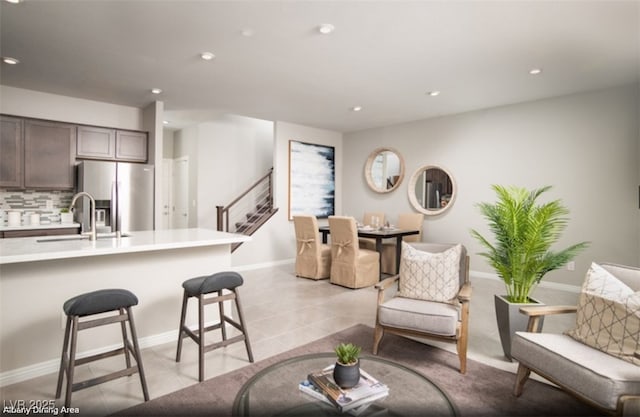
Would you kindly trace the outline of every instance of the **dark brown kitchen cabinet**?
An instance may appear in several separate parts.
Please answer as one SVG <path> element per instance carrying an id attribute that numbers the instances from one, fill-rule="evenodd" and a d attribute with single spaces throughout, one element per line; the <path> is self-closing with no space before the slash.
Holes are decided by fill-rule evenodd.
<path id="1" fill-rule="evenodd" d="M 24 127 L 22 119 L 6 116 L 0 116 L 0 187 L 22 188 L 24 179 L 23 170 L 23 163 L 24 159 L 23 152 L 23 131 Z"/>
<path id="2" fill-rule="evenodd" d="M 77 137 L 77 155 L 79 158 L 94 159 L 114 159 L 116 146 L 116 130 L 112 129 L 89 126 L 78 126 Z"/>
<path id="3" fill-rule="evenodd" d="M 74 169 L 76 150 L 76 126 L 71 124 L 26 119 L 24 123 L 24 187 L 28 189 L 73 189 L 75 185 L 75 176 Z"/>
<path id="4" fill-rule="evenodd" d="M 115 154 L 116 160 L 130 161 L 135 162 L 147 162 L 147 134 L 143 132 L 125 131 L 118 130 L 116 133 L 116 150 Z"/>

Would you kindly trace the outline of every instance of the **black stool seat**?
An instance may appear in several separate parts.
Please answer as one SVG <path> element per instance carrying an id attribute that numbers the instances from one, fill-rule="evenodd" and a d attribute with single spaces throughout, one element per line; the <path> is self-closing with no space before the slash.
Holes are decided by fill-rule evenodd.
<path id="1" fill-rule="evenodd" d="M 105 289 L 82 294 L 74 297 L 66 301 L 63 306 L 63 310 L 67 316 L 84 316 L 102 313 L 129 307 L 134 306 L 138 304 L 138 299 L 134 294 L 127 290 L 121 289 Z"/>
<path id="2" fill-rule="evenodd" d="M 207 294 L 225 289 L 232 289 L 242 285 L 243 283 L 243 279 L 241 275 L 236 272 L 228 271 L 224 272 L 220 272 L 209 276 L 203 276 L 190 279 L 183 282 L 182 286 L 189 297 L 197 296 L 203 294 Z"/>
<path id="3" fill-rule="evenodd" d="M 225 271 L 206 276 L 192 278 L 184 281 L 182 285 L 184 289 L 182 308 L 179 329 L 178 343 L 176 355 L 176 362 L 180 362 L 183 337 L 189 337 L 198 344 L 199 356 L 199 381 L 204 381 L 204 354 L 211 350 L 224 347 L 230 344 L 244 341 L 250 363 L 254 361 L 252 353 L 237 288 L 244 284 L 242 276 L 236 272 L 230 271 Z M 192 297 L 198 299 L 198 324 L 197 335 L 185 323 L 188 301 Z M 219 322 L 205 327 L 204 312 L 204 306 L 213 303 L 218 303 Z M 220 329 L 223 340 L 206 345 L 205 332 Z M 234 301 L 238 317 L 237 321 L 226 315 L 224 305 L 224 301 Z M 231 337 L 227 337 L 226 324 L 238 330 L 241 334 Z"/>
<path id="4" fill-rule="evenodd" d="M 104 289 L 78 295 L 67 300 L 63 305 L 63 310 L 67 317 L 55 399 L 61 398 L 63 381 L 66 375 L 65 400 L 65 409 L 70 407 L 72 392 L 136 373 L 139 374 L 144 400 L 148 402 L 149 398 L 132 311 L 132 306 L 138 305 L 138 299 L 132 292 L 122 289 Z M 89 329 L 110 324 L 119 324 L 122 336 L 122 347 L 116 348 L 100 353 L 76 359 L 78 332 Z M 125 368 L 78 382 L 74 381 L 75 367 L 118 355 L 124 355 Z M 97 318 L 89 317 L 97 314 L 111 312 L 112 314 Z M 125 322 L 129 322 L 130 338 L 127 332 Z M 131 358 L 135 359 L 136 365 L 132 367 Z"/>

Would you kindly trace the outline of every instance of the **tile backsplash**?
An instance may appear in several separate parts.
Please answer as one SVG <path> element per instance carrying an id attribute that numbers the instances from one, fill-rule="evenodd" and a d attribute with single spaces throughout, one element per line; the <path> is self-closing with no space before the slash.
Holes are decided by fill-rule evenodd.
<path id="1" fill-rule="evenodd" d="M 28 213 L 40 213 L 41 220 L 55 222 L 59 221 L 59 212 L 61 208 L 68 208 L 75 191 L 53 191 L 31 190 L 10 190 L 0 189 L 0 211 L 3 215 L 7 210 L 19 210 Z M 0 218 L 7 218 L 0 214 Z"/>

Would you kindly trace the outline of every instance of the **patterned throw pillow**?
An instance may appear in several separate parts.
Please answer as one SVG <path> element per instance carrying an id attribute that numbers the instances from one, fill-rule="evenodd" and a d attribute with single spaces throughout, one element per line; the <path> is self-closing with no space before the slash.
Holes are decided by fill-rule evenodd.
<path id="1" fill-rule="evenodd" d="M 460 285 L 459 278 L 459 269 L 462 246 L 459 244 L 441 253 L 430 253 L 419 250 L 403 242 L 400 269 L 399 295 L 403 297 L 432 301 L 449 302 L 457 295 Z"/>
<path id="2" fill-rule="evenodd" d="M 587 345 L 624 360 L 640 366 L 640 359 L 634 355 L 640 351 L 640 292 L 635 292 L 614 276 L 596 263 L 592 263 L 587 275 L 580 294 L 576 316 L 576 328 L 567 332 L 569 336 Z"/>

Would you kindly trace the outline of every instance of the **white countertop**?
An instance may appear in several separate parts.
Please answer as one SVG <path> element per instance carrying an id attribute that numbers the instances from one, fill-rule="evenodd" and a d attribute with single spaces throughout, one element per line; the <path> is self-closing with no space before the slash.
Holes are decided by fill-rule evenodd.
<path id="1" fill-rule="evenodd" d="M 83 240 L 77 240 L 80 235 L 46 236 L 4 239 L 0 239 L 0 264 L 7 264 L 57 259 L 61 259 L 140 252 L 238 243 L 252 240 L 249 236 L 198 228 L 196 229 L 182 229 L 129 232 L 130 236 L 118 239 L 105 237 L 92 242 L 87 239 Z"/>
<path id="2" fill-rule="evenodd" d="M 13 226 L 9 226 L 5 224 L 0 225 L 0 232 L 9 231 L 35 230 L 53 229 L 72 228 L 79 228 L 81 225 L 78 223 L 48 223 L 50 224 L 29 225 Z"/>

